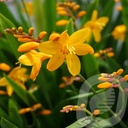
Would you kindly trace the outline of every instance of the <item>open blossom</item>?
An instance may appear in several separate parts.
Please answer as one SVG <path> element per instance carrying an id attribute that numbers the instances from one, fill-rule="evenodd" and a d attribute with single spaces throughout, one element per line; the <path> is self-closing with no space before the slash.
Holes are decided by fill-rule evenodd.
<path id="1" fill-rule="evenodd" d="M 91 31 L 94 36 L 94 40 L 97 42 L 99 42 L 101 39 L 101 32 L 103 28 L 107 23 L 109 19 L 107 18 L 109 17 L 103 17 L 97 18 L 98 14 L 97 10 L 94 10 L 92 14 L 91 20 L 85 23 L 83 27 L 89 27 Z"/>
<path id="2" fill-rule="evenodd" d="M 126 31 L 126 26 L 122 24 L 123 25 L 119 25 L 115 27 L 111 34 L 112 34 L 112 35 L 114 39 L 118 39 L 122 41 L 123 43 L 125 41 Z"/>
<path id="3" fill-rule="evenodd" d="M 32 69 L 30 76 L 31 79 L 35 80 L 37 75 L 38 75 L 40 69 L 42 64 L 42 61 L 51 57 L 51 55 L 45 54 L 41 52 L 38 52 L 34 50 L 31 50 L 31 51 L 24 54 L 19 57 L 18 59 L 20 63 L 25 65 L 28 66 L 33 66 Z"/>
<path id="4" fill-rule="evenodd" d="M 8 75 L 8 77 L 12 79 L 14 81 L 20 86 L 24 89 L 26 89 L 25 85 L 24 84 L 27 80 L 27 79 L 30 77 L 26 74 L 27 70 L 28 69 L 24 68 L 17 67 L 15 68 L 11 71 L 10 72 Z M 7 81 L 5 78 L 6 77 L 4 77 L 0 79 L 0 86 L 6 86 L 7 92 L 8 95 L 11 96 L 13 92 L 13 88 L 11 86 Z"/>
<path id="5" fill-rule="evenodd" d="M 84 29 L 79 30 L 75 32 L 70 36 L 67 33 L 67 31 L 62 32 L 60 36 L 60 37 L 55 40 L 52 40 L 40 43 L 39 46 L 39 50 L 44 53 L 53 55 L 50 59 L 47 65 L 47 69 L 51 71 L 53 71 L 60 67 L 66 59 L 67 66 L 70 73 L 74 76 L 78 75 L 80 71 L 81 65 L 79 59 L 77 55 L 84 55 L 89 54 L 87 53 L 93 54 L 94 52 L 93 48 L 89 45 L 88 44 L 84 44 L 84 41 L 88 40 L 90 35 L 90 30 L 88 28 L 84 28 Z"/>

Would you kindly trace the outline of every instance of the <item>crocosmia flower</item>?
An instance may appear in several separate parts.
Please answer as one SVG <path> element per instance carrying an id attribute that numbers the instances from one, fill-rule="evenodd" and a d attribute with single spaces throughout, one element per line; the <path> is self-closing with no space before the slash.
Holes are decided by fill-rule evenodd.
<path id="1" fill-rule="evenodd" d="M 101 39 L 101 31 L 103 28 L 107 23 L 109 19 L 107 18 L 109 17 L 104 17 L 96 18 L 98 17 L 98 13 L 97 10 L 94 10 L 92 14 L 91 20 L 85 23 L 84 26 L 85 27 L 89 27 L 91 31 L 94 36 L 94 40 L 97 42 L 99 42 Z"/>
<path id="2" fill-rule="evenodd" d="M 84 55 L 89 54 L 87 53 L 93 54 L 94 52 L 93 48 L 88 44 L 83 43 L 88 40 L 89 40 L 90 36 L 91 33 L 89 28 L 84 28 L 75 32 L 70 36 L 68 35 L 67 31 L 62 32 L 60 36 L 60 37 L 55 40 L 51 40 L 44 42 L 40 43 L 39 46 L 39 50 L 44 53 L 53 55 L 50 59 L 47 65 L 47 69 L 51 71 L 53 71 L 60 67 L 66 59 L 67 66 L 70 73 L 74 76 L 78 75 L 80 72 L 81 65 L 79 59 L 77 55 Z"/>

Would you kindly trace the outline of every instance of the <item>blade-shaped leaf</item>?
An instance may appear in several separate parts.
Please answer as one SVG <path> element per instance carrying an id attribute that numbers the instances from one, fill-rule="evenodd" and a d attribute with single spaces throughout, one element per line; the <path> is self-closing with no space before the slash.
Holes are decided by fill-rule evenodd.
<path id="1" fill-rule="evenodd" d="M 8 119 L 2 118 L 1 121 L 1 128 L 19 128 L 17 126 L 7 120 Z"/>
<path id="2" fill-rule="evenodd" d="M 20 54 L 17 50 L 17 49 L 19 45 L 18 41 L 10 34 L 6 34 L 6 36 L 10 45 L 12 49 L 11 49 L 13 52 L 16 58 L 18 58 Z M 0 15 L 0 26 L 3 32 L 5 32 L 3 31 L 7 28 L 11 28 L 14 27 L 13 23 L 11 21 L 1 14 Z"/>
<path id="3" fill-rule="evenodd" d="M 21 116 L 18 112 L 18 108 L 16 102 L 12 99 L 10 99 L 9 102 L 9 115 L 13 123 L 20 127 L 21 128 L 25 127 L 23 125 L 23 121 Z"/>
<path id="4" fill-rule="evenodd" d="M 66 27 L 66 30 L 68 30 L 68 34 L 71 35 L 74 31 L 73 21 L 74 20 L 70 19 Z"/>
<path id="5" fill-rule="evenodd" d="M 85 117 L 84 117 L 78 120 L 72 124 L 66 127 L 67 128 L 81 128 L 91 123 L 92 119 L 92 117 L 91 116 L 87 116 Z"/>

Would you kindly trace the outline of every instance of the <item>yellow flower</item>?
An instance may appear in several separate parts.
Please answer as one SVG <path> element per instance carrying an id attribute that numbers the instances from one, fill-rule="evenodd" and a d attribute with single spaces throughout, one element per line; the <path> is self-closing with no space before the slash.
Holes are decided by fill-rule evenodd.
<path id="1" fill-rule="evenodd" d="M 41 67 L 42 61 L 51 57 L 51 55 L 43 54 L 45 53 L 34 51 L 36 50 L 31 50 L 31 51 L 24 54 L 19 57 L 18 59 L 21 64 L 23 64 L 27 66 L 33 66 L 32 69 L 30 76 L 31 79 L 35 80 L 37 75 L 38 75 L 39 71 Z"/>
<path id="2" fill-rule="evenodd" d="M 97 18 L 98 14 L 97 10 L 94 10 L 92 14 L 91 20 L 85 23 L 84 26 L 85 27 L 89 27 L 91 31 L 94 36 L 94 40 L 97 42 L 99 42 L 101 39 L 101 31 L 108 21 L 109 20 L 108 17 L 105 17 Z"/>
<path id="3" fill-rule="evenodd" d="M 49 61 L 47 65 L 47 69 L 51 71 L 53 71 L 60 67 L 63 63 L 66 58 L 66 60 L 68 69 L 70 73 L 74 76 L 78 75 L 80 71 L 81 66 L 80 63 L 79 58 L 75 55 L 85 55 L 89 53 L 92 54 L 94 53 L 94 51 L 92 47 L 90 45 L 82 43 L 85 41 L 90 37 L 90 30 L 87 28 L 85 28 L 80 30 L 73 33 L 69 38 L 69 36 L 65 30 L 60 36 L 58 40 L 52 41 L 53 40 L 49 41 L 43 42 L 39 44 L 39 50 L 44 53 L 48 54 L 52 54 L 53 55 L 51 59 Z"/>
<path id="4" fill-rule="evenodd" d="M 114 38 L 114 39 L 118 39 L 122 41 L 123 43 L 125 41 L 126 31 L 126 26 L 124 25 L 120 25 L 116 26 L 112 32 L 113 33 L 111 33 Z"/>
<path id="5" fill-rule="evenodd" d="M 24 68 L 17 67 L 15 68 L 9 73 L 8 77 L 12 79 L 14 81 L 20 86 L 24 89 L 26 89 L 25 85 L 24 84 L 25 80 L 26 82 L 27 80 L 29 77 L 29 76 L 25 74 L 27 70 L 28 69 Z M 0 86 L 6 86 L 7 92 L 9 96 L 11 96 L 13 92 L 13 89 L 10 85 L 6 80 L 4 76 L 3 78 L 0 79 Z"/>

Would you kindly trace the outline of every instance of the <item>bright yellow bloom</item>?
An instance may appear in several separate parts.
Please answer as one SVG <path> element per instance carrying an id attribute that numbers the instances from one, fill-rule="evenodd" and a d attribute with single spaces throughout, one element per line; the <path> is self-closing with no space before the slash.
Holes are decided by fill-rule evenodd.
<path id="1" fill-rule="evenodd" d="M 126 26 L 124 25 L 120 25 L 116 26 L 112 32 L 113 33 L 111 33 L 114 38 L 114 39 L 118 39 L 122 41 L 123 43 L 125 41 L 126 31 Z"/>
<path id="2" fill-rule="evenodd" d="M 101 31 L 108 21 L 109 20 L 108 17 L 105 17 L 97 18 L 98 14 L 97 10 L 94 10 L 92 14 L 91 20 L 85 23 L 84 26 L 85 27 L 89 27 L 91 31 L 94 36 L 94 40 L 97 42 L 99 42 L 101 39 Z"/>
<path id="3" fill-rule="evenodd" d="M 41 67 L 42 61 L 51 57 L 51 55 L 43 54 L 45 53 L 34 51 L 36 50 L 31 50 L 31 51 L 24 54 L 19 57 L 18 59 L 21 64 L 23 64 L 27 66 L 33 66 L 32 69 L 30 76 L 31 79 L 35 80 L 37 75 L 38 75 L 39 71 Z"/>
<path id="4" fill-rule="evenodd" d="M 25 85 L 24 84 L 25 80 L 26 82 L 27 80 L 29 77 L 29 76 L 25 74 L 27 70 L 28 69 L 24 68 L 17 67 L 15 68 L 9 73 L 8 77 L 12 79 L 14 81 L 20 86 L 24 89 L 26 89 Z M 11 96 L 13 92 L 13 89 L 10 85 L 6 80 L 4 76 L 3 78 L 0 79 L 0 86 L 6 86 L 7 92 L 9 96 Z"/>
<path id="5" fill-rule="evenodd" d="M 93 54 L 94 52 L 93 48 L 89 45 L 88 44 L 84 44 L 84 41 L 88 40 L 90 36 L 90 30 L 87 28 L 85 28 L 80 30 L 73 33 L 69 38 L 69 34 L 68 36 L 67 31 L 64 31 L 60 36 L 58 40 L 52 41 L 53 40 L 49 41 L 43 42 L 39 44 L 39 50 L 44 53 L 48 54 L 52 54 L 53 55 L 51 59 L 49 61 L 47 65 L 47 69 L 51 71 L 53 71 L 60 67 L 66 59 L 68 69 L 70 73 L 74 76 L 78 75 L 80 71 L 81 66 L 80 63 L 79 58 L 75 55 L 84 55 L 89 54 L 87 53 Z"/>

